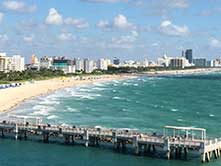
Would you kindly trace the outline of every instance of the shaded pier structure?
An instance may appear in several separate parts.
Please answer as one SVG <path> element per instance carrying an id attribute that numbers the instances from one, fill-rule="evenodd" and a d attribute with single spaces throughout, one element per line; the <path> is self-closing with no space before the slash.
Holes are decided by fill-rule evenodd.
<path id="1" fill-rule="evenodd" d="M 8 119 L 0 122 L 0 133 L 1 137 L 28 140 L 33 140 L 34 138 L 45 143 L 47 143 L 58 140 L 62 141 L 63 143 L 72 145 L 77 144 L 82 144 L 86 147 L 91 146 L 97 146 L 101 144 L 108 144 L 116 150 L 122 150 L 129 149 L 136 155 L 147 155 L 160 154 L 164 157 L 168 159 L 180 159 L 189 157 L 193 153 L 198 155 L 202 162 L 209 162 L 211 159 L 220 157 L 221 143 L 221 139 L 207 139 L 206 134 L 206 129 L 189 127 L 165 126 L 163 129 L 163 134 L 152 133 L 152 134 L 140 132 L 135 130 L 123 129 L 110 129 L 98 127 L 80 127 L 68 125 L 56 125 L 46 124 L 42 123 L 41 118 L 20 117 L 16 116 L 12 116 Z"/>

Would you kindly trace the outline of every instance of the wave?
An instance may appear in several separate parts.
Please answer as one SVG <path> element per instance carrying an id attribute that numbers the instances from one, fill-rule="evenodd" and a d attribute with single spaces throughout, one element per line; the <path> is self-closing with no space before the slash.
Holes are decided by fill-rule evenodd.
<path id="1" fill-rule="evenodd" d="M 57 119 L 59 117 L 55 115 L 51 115 L 46 118 L 50 120 L 53 119 Z"/>
<path id="2" fill-rule="evenodd" d="M 107 88 L 95 87 L 94 87 L 90 89 L 93 89 L 91 90 L 102 91 L 106 89 Z"/>
<path id="3" fill-rule="evenodd" d="M 116 96 L 115 96 L 111 99 L 118 100 L 123 100 L 124 98 Z"/>
<path id="4" fill-rule="evenodd" d="M 67 107 L 68 108 L 63 111 L 64 112 L 81 112 L 75 108 Z"/>
<path id="5" fill-rule="evenodd" d="M 172 108 L 171 111 L 174 112 L 178 112 L 178 109 L 176 109 Z"/>
<path id="6" fill-rule="evenodd" d="M 39 104 L 48 105 L 59 105 L 61 103 L 59 101 L 53 100 L 47 100 L 46 98 L 46 100 L 39 102 Z"/>
<path id="7" fill-rule="evenodd" d="M 98 83 L 93 83 L 93 85 L 101 87 L 104 87 L 106 83 L 102 83 L 96 82 Z"/>
<path id="8" fill-rule="evenodd" d="M 29 115 L 33 116 L 37 116 L 41 115 L 44 116 L 48 116 L 49 114 L 50 113 L 46 110 L 42 110 L 38 111 L 35 111 L 29 114 Z"/>

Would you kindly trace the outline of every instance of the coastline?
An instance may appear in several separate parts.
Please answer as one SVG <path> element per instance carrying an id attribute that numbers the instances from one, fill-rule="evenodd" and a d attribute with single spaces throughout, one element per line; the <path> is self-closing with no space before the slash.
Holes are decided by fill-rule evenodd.
<path id="1" fill-rule="evenodd" d="M 221 68 L 200 68 L 196 69 L 188 69 L 172 70 L 167 70 L 157 71 L 153 71 L 143 72 L 142 75 L 151 76 L 166 76 L 181 75 L 185 75 L 200 74 L 208 73 L 221 72 Z"/>
<path id="2" fill-rule="evenodd" d="M 97 82 L 106 82 L 111 81 L 116 79 L 120 80 L 124 79 L 133 78 L 141 76 L 148 76 L 153 77 L 181 75 L 186 75 L 199 74 L 208 73 L 221 72 L 221 68 L 201 68 L 199 69 L 193 69 L 175 70 L 153 71 L 145 72 L 138 74 L 126 74 L 104 75 L 98 75 L 96 76 L 92 75 L 80 77 L 79 76 L 73 77 L 60 77 L 47 80 L 36 81 L 32 82 L 26 82 L 24 83 L 19 87 L 5 89 L 1 89 L 0 92 L 0 113 L 3 113 L 11 111 L 13 109 L 23 102 L 34 97 L 35 97 L 48 94 L 58 90 L 70 87 L 73 87 L 81 85 L 89 84 Z"/>
<path id="3" fill-rule="evenodd" d="M 14 88 L 2 89 L 0 91 L 0 113 L 3 113 L 8 112 L 23 102 L 34 97 L 40 96 L 42 95 L 46 95 L 55 91 L 66 88 L 71 87 L 99 82 L 106 82 L 111 81 L 116 79 L 120 80 L 124 79 L 133 78 L 136 76 L 124 75 L 101 75 L 97 76 L 89 75 L 91 76 L 75 77 L 66 77 L 62 78 L 62 77 L 45 80 L 31 82 L 27 82 L 23 84 L 19 87 Z"/>

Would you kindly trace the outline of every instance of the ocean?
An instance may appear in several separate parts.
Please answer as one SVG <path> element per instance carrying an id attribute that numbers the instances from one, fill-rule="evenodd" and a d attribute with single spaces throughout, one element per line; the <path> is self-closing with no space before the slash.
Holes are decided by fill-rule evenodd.
<path id="1" fill-rule="evenodd" d="M 171 125 L 206 128 L 208 137 L 214 138 L 221 137 L 221 125 L 220 121 L 221 117 L 221 73 L 208 74 L 171 77 L 149 77 L 147 76 L 124 80 L 115 80 L 104 83 L 97 83 L 59 90 L 46 96 L 40 96 L 24 102 L 8 114 L 26 115 L 36 117 L 42 117 L 45 123 L 58 124 L 67 124 L 81 126 L 100 126 L 110 128 L 125 128 L 136 129 L 145 132 L 155 132 L 162 133 L 164 125 Z M 5 139 L 0 139 L 0 166 L 26 165 L 31 166 L 53 166 L 68 165 L 89 166 L 125 166 L 142 166 L 146 165 L 153 166 L 182 166 L 186 165 L 191 166 L 197 166 L 201 164 L 199 158 L 189 158 L 186 160 L 172 160 L 168 161 L 164 159 L 148 157 L 149 156 L 134 156 L 127 153 L 117 153 L 108 148 L 98 148 L 92 147 L 86 148 L 82 146 L 69 146 L 54 144 L 45 144 L 36 142 L 22 141 L 17 141 Z M 221 162 L 220 159 L 209 163 L 210 166 L 214 166 Z M 5 113 L 0 116 L 7 116 Z"/>

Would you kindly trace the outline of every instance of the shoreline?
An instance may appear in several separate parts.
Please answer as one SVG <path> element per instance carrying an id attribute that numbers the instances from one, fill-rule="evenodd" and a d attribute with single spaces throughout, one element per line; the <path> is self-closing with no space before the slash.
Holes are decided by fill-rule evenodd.
<path id="1" fill-rule="evenodd" d="M 93 83 L 108 82 L 108 81 L 119 80 L 134 78 L 137 76 L 120 74 L 118 75 L 106 75 L 92 76 L 94 75 L 79 77 L 68 77 L 62 78 L 62 77 L 45 80 L 30 82 L 26 82 L 19 87 L 5 89 L 1 89 L 0 92 L 0 96 L 5 96 L 0 98 L 0 113 L 6 113 L 11 111 L 19 105 L 27 100 L 29 100 L 34 97 L 46 95 L 62 89 L 72 87 L 76 87 L 80 85 L 89 85 Z"/>
<path id="2" fill-rule="evenodd" d="M 76 87 L 80 85 L 89 85 L 93 83 L 106 82 L 116 80 L 121 80 L 135 78 L 141 76 L 159 77 L 164 76 L 177 76 L 197 74 L 199 74 L 221 72 L 221 68 L 202 68 L 198 69 L 193 69 L 175 70 L 153 71 L 146 72 L 134 74 L 125 74 L 103 75 L 92 75 L 80 77 L 79 76 L 73 77 L 60 77 L 47 80 L 36 81 L 32 82 L 25 82 L 19 87 L 5 89 L 1 89 L 0 92 L 0 96 L 4 96 L 5 97 L 0 97 L 0 113 L 6 113 L 11 111 L 19 105 L 25 101 L 35 97 L 40 96 L 46 95 L 65 88 L 72 87 Z"/>
<path id="3" fill-rule="evenodd" d="M 217 72 L 221 72 L 221 68 L 200 68 L 196 69 L 186 69 L 174 70 L 170 70 L 154 71 L 150 71 L 141 73 L 141 75 L 152 76 L 172 76 L 176 75 L 180 76 L 185 75 L 200 74 L 213 73 Z"/>

